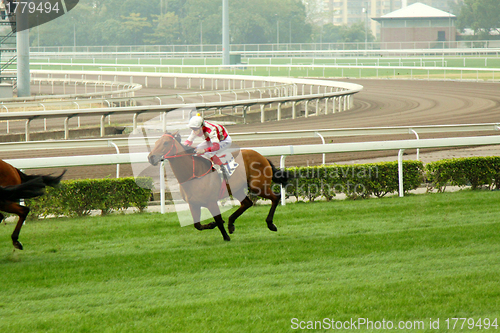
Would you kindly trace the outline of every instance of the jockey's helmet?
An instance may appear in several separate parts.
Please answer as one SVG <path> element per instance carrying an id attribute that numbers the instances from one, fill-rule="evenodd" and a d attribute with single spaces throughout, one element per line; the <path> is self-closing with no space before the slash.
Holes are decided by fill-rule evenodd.
<path id="1" fill-rule="evenodd" d="M 200 114 L 199 113 L 195 116 L 194 116 L 189 120 L 188 125 L 187 127 L 192 129 L 194 130 L 198 129 L 203 126 L 203 123 L 204 121 Z"/>

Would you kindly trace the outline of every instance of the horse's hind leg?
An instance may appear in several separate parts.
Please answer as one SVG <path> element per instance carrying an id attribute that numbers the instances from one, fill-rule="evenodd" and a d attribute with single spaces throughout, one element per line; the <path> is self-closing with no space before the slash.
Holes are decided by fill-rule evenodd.
<path id="1" fill-rule="evenodd" d="M 19 235 L 24 222 L 29 212 L 29 207 L 22 206 L 16 203 L 7 203 L 0 206 L 0 210 L 18 215 L 19 219 L 17 223 L 13 233 L 12 232 L 11 238 L 13 242 L 14 247 L 20 250 L 23 250 L 23 246 L 21 242 L 18 241 Z"/>
<path id="2" fill-rule="evenodd" d="M 228 222 L 228 229 L 230 234 L 232 234 L 235 230 L 234 221 L 240 216 L 249 208 L 253 205 L 253 202 L 246 196 L 241 202 L 241 204 L 239 208 L 229 217 Z"/>
<path id="3" fill-rule="evenodd" d="M 216 201 L 215 203 L 210 203 L 207 207 L 214 218 L 215 222 L 221 233 L 225 241 L 230 241 L 230 238 L 226 231 L 224 226 L 224 222 L 221 216 L 220 210 Z"/>
<path id="4" fill-rule="evenodd" d="M 266 221 L 268 228 L 272 231 L 276 231 L 278 230 L 276 226 L 273 222 L 274 216 L 276 209 L 280 202 L 281 196 L 282 195 L 276 194 L 272 191 L 270 187 L 268 187 L 261 193 L 258 195 L 265 199 L 270 199 L 272 202 L 271 208 L 266 219 Z"/>

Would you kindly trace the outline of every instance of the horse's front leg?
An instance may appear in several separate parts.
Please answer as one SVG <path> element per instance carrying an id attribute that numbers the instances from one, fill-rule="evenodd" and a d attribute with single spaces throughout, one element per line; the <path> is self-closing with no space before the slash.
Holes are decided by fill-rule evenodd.
<path id="1" fill-rule="evenodd" d="M 230 241 L 230 238 L 224 226 L 224 222 L 221 216 L 220 210 L 216 201 L 212 203 L 210 203 L 207 207 L 214 218 L 216 226 L 218 227 L 225 241 Z"/>
<path id="2" fill-rule="evenodd" d="M 200 230 L 200 231 L 206 229 L 201 225 L 200 221 L 201 213 L 201 207 L 202 206 L 189 204 L 190 211 L 193 219 L 195 229 Z"/>
<path id="3" fill-rule="evenodd" d="M 201 215 L 201 206 L 197 205 L 189 204 L 191 214 L 194 222 L 194 226 L 197 230 L 201 231 L 207 229 L 213 229 L 217 226 L 214 222 L 207 224 L 202 224 L 200 223 Z"/>

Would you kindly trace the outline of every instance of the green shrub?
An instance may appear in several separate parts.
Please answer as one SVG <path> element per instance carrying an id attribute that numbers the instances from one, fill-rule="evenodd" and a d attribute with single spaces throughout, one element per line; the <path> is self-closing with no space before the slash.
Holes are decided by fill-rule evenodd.
<path id="1" fill-rule="evenodd" d="M 448 184 L 456 186 L 466 186 L 470 185 L 473 190 L 485 185 L 491 188 L 499 188 L 500 182 L 500 157 L 492 156 L 494 157 L 474 157 L 449 159 L 428 163 L 426 166 L 426 178 L 431 187 L 437 188 L 440 192 L 444 191 Z"/>
<path id="2" fill-rule="evenodd" d="M 338 165 L 306 167 L 295 167 L 286 169 L 291 177 L 290 183 L 286 188 L 286 192 L 287 196 L 294 196 L 297 200 L 302 197 L 312 201 L 319 197 L 323 197 L 330 201 L 337 193 L 343 193 L 350 199 L 365 198 L 372 196 L 381 197 L 389 193 L 397 192 L 399 188 L 398 173 L 398 166 L 397 162 L 385 162 L 380 163 L 349 165 Z M 403 161 L 404 192 L 415 189 L 422 183 L 423 177 L 423 164 L 419 161 Z"/>
<path id="3" fill-rule="evenodd" d="M 37 198 L 26 200 L 27 205 L 30 207 L 31 217 L 45 217 L 51 215 L 81 216 L 88 215 L 93 210 L 100 210 L 103 216 L 114 210 L 126 209 L 131 207 L 135 207 L 142 211 L 146 208 L 151 195 L 152 182 L 151 178 L 136 178 L 128 177 L 130 178 L 106 179 L 70 180 L 62 181 L 60 185 L 55 188 L 47 188 L 46 195 Z"/>

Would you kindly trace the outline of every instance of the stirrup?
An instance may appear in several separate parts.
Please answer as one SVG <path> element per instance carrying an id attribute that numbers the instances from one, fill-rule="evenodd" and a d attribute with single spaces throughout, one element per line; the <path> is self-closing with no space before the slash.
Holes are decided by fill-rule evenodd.
<path id="1" fill-rule="evenodd" d="M 226 183 L 230 182 L 229 181 L 229 176 L 227 172 L 224 167 L 221 167 L 222 171 L 222 176 Z"/>
<path id="2" fill-rule="evenodd" d="M 227 183 L 229 179 L 227 171 L 223 165 L 221 165 L 213 164 L 212 167 L 218 174 L 222 175 L 222 180 L 226 181 L 226 183 Z"/>

